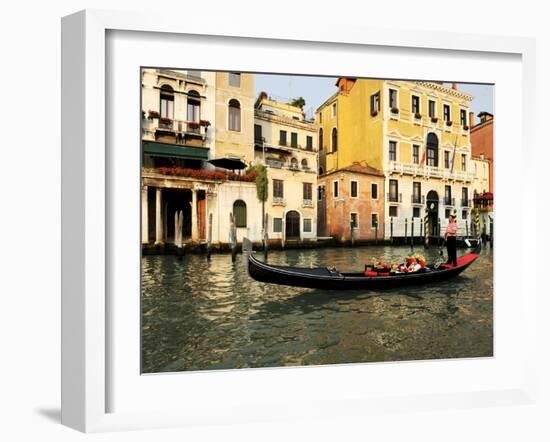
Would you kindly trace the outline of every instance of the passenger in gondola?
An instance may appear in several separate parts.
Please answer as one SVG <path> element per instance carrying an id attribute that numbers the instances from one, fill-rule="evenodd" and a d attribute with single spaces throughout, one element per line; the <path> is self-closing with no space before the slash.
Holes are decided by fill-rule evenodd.
<path id="1" fill-rule="evenodd" d="M 458 266 L 457 265 L 457 259 L 456 242 L 457 230 L 456 215 L 456 211 L 450 215 L 444 239 L 446 245 L 448 258 L 446 264 L 450 264 L 454 267 Z"/>

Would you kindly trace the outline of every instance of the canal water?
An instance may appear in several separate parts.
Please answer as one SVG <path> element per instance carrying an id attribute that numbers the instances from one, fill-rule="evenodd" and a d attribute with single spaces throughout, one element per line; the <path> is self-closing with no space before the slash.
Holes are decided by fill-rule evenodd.
<path id="1" fill-rule="evenodd" d="M 379 291 L 352 291 L 338 292 L 278 286 L 256 282 L 248 276 L 244 261 L 240 255 L 233 264 L 230 255 L 212 255 L 211 261 L 200 255 L 187 255 L 180 259 L 174 256 L 143 256 L 142 264 L 142 372 L 147 373 L 215 369 L 331 364 L 493 356 L 493 267 L 492 250 L 486 247 L 479 258 L 461 275 L 451 280 L 431 285 Z M 298 266 L 334 266 L 343 271 L 361 270 L 373 256 L 392 262 L 410 254 L 410 247 L 375 247 L 307 249 L 269 252 L 269 263 Z M 438 258 L 438 249 L 418 250 L 431 262 Z"/>

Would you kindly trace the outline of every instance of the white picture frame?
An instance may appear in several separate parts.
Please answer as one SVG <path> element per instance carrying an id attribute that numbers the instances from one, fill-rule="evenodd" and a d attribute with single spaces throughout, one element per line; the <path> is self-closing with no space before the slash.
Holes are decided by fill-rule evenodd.
<path id="1" fill-rule="evenodd" d="M 278 401 L 271 407 L 261 406 L 249 398 L 236 403 L 234 414 L 208 413 L 199 406 L 194 413 L 176 407 L 145 411 L 109 411 L 109 393 L 114 387 L 108 375 L 114 359 L 107 337 L 114 321 L 109 298 L 109 267 L 113 258 L 109 253 L 111 237 L 112 208 L 109 192 L 110 167 L 107 148 L 111 135 L 106 129 L 106 120 L 111 117 L 108 106 L 107 37 L 108 32 L 155 32 L 169 37 L 191 35 L 197 38 L 209 36 L 238 38 L 244 40 L 266 39 L 282 46 L 305 42 L 339 46 L 343 49 L 365 45 L 378 48 L 413 48 L 436 52 L 455 51 L 476 54 L 502 54 L 521 57 L 521 168 L 525 172 L 534 161 L 536 149 L 533 113 L 535 98 L 535 45 L 533 39 L 513 37 L 492 37 L 460 34 L 376 29 L 335 26 L 329 29 L 280 24 L 276 27 L 265 27 L 258 23 L 238 26 L 222 21 L 186 22 L 184 29 L 179 19 L 167 15 L 88 10 L 65 17 L 62 22 L 62 369 L 62 424 L 86 432 L 245 422 L 279 419 L 369 414 L 375 410 L 389 412 L 442 408 L 446 409 L 505 404 L 533 404 L 536 396 L 535 311 L 537 291 L 535 280 L 527 277 L 527 257 L 536 255 L 533 241 L 520 241 L 521 278 L 519 282 L 523 352 L 517 356 L 522 373 L 506 384 L 486 390 L 478 387 L 460 392 L 450 392 L 437 386 L 425 394 L 388 393 L 372 397 L 361 391 L 352 397 L 334 392 L 326 397 L 310 397 L 305 400 L 309 407 L 296 406 L 282 407 Z M 231 373 L 194 375 L 193 382 L 209 377 L 221 383 L 227 378 L 257 386 L 282 373 L 290 382 L 302 379 L 306 369 L 308 376 L 320 372 L 327 376 L 337 376 L 338 369 L 356 377 L 373 367 L 358 364 L 349 369 L 334 367 L 245 371 L 239 375 Z M 536 218 L 536 189 L 528 188 L 518 206 L 518 221 L 524 225 Z M 420 363 L 399 364 L 406 370 L 424 370 Z M 377 370 L 393 371 L 394 364 L 377 364 Z M 168 386 L 176 381 L 176 377 L 164 376 L 163 383 Z M 496 292 L 501 289 L 496 279 Z M 521 207 L 531 207 L 529 213 Z"/>

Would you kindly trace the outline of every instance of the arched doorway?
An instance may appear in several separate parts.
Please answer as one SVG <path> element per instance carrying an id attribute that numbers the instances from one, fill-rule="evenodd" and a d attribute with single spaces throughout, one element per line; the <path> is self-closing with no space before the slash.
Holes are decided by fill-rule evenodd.
<path id="1" fill-rule="evenodd" d="M 289 240 L 293 240 L 300 239 L 300 214 L 296 211 L 292 210 L 292 211 L 287 212 L 285 222 L 285 237 Z"/>
<path id="2" fill-rule="evenodd" d="M 426 197 L 426 201 L 428 212 L 428 232 L 429 236 L 439 236 L 438 220 L 439 208 L 439 198 L 437 192 L 433 190 L 428 192 Z"/>

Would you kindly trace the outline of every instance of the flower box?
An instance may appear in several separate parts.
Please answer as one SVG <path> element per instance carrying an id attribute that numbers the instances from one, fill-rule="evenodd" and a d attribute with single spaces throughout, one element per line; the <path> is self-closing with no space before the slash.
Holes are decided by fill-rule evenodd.
<path id="1" fill-rule="evenodd" d="M 433 123 L 437 123 L 438 121 L 438 117 L 431 117 L 431 122 Z"/>
<path id="2" fill-rule="evenodd" d="M 468 129 L 469 131 L 469 126 L 468 125 L 464 125 L 463 128 L 463 130 L 467 131 Z"/>
<path id="3" fill-rule="evenodd" d="M 378 110 L 374 110 L 373 111 L 372 110 L 370 114 L 373 118 L 374 117 L 378 115 Z"/>
<path id="4" fill-rule="evenodd" d="M 207 120 L 200 120 L 200 125 L 206 127 L 208 127 L 212 124 Z"/>
<path id="5" fill-rule="evenodd" d="M 393 107 L 392 106 L 391 111 L 393 114 L 397 114 L 399 113 L 399 109 L 395 107 Z"/>
<path id="6" fill-rule="evenodd" d="M 196 129 L 200 126 L 199 122 L 191 121 L 189 122 L 188 123 L 188 127 L 192 129 Z"/>
<path id="7" fill-rule="evenodd" d="M 159 112 L 151 110 L 149 110 L 148 113 L 148 118 L 152 120 L 152 119 L 156 119 L 160 118 L 160 116 Z"/>
<path id="8" fill-rule="evenodd" d="M 451 120 L 447 120 L 446 123 L 446 125 L 450 127 L 451 125 L 452 127 L 452 123 L 453 124 Z"/>
<path id="9" fill-rule="evenodd" d="M 417 111 L 414 115 L 415 119 L 421 119 L 422 117 L 422 115 L 418 112 Z"/>

